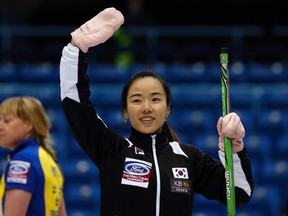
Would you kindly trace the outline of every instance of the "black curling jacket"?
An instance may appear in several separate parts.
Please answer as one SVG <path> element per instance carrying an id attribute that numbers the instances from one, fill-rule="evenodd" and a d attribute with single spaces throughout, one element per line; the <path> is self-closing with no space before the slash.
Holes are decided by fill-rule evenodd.
<path id="1" fill-rule="evenodd" d="M 125 138 L 112 131 L 97 114 L 95 109 L 89 98 L 90 94 L 88 77 L 86 73 L 87 69 L 87 55 L 69 43 L 63 50 L 60 65 L 60 76 L 61 98 L 63 108 L 75 139 L 99 169 L 101 189 L 101 216 L 190 216 L 193 208 L 194 193 L 198 193 L 209 199 L 216 200 L 224 204 L 226 203 L 226 192 L 225 169 L 220 160 L 216 160 L 190 144 L 181 144 L 177 142 L 169 142 L 165 130 L 158 134 L 143 134 L 132 128 L 130 138 Z M 245 149 L 234 156 L 234 171 L 236 199 L 237 205 L 246 203 L 250 200 L 253 190 L 253 181 L 250 162 Z M 224 153 L 219 151 L 220 158 L 224 159 Z"/>

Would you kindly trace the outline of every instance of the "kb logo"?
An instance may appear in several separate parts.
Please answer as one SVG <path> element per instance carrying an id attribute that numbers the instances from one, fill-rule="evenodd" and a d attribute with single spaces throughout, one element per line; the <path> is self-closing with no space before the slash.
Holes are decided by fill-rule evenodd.
<path id="1" fill-rule="evenodd" d="M 182 181 L 174 181 L 174 185 L 180 187 L 182 187 Z"/>

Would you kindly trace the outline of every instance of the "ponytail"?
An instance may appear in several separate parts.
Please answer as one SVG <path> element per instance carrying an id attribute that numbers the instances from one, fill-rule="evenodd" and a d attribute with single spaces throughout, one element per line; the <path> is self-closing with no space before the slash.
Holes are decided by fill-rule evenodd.
<path id="1" fill-rule="evenodd" d="M 166 120 L 163 125 L 163 129 L 166 133 L 169 141 L 171 142 L 173 141 L 180 142 L 180 141 L 177 135 L 169 125 Z"/>

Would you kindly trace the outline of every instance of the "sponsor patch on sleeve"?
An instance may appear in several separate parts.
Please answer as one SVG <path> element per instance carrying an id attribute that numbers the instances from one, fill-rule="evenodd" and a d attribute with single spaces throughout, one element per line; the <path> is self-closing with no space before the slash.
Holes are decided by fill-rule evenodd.
<path id="1" fill-rule="evenodd" d="M 151 173 L 152 164 L 146 161 L 130 158 L 126 158 L 125 160 L 123 172 L 122 179 L 121 183 L 127 185 L 131 185 L 146 188 L 148 188 L 149 181 Z"/>
<path id="2" fill-rule="evenodd" d="M 9 165 L 9 169 L 7 175 L 7 182 L 14 183 L 18 183 L 25 184 L 27 183 L 28 175 L 30 167 L 31 164 L 28 162 L 16 160 L 12 161 L 10 161 Z"/>

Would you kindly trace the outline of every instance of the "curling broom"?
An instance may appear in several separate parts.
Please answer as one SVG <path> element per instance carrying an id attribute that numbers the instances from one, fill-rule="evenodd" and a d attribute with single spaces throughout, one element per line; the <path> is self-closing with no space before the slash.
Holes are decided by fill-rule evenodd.
<path id="1" fill-rule="evenodd" d="M 225 137 L 224 137 L 225 159 L 225 166 L 226 172 L 225 170 L 226 187 L 227 209 L 228 216 L 235 216 L 236 214 L 235 197 L 234 178 L 233 161 L 233 156 L 231 140 L 229 138 Z M 220 52 L 220 56 L 221 76 L 222 98 L 222 112 L 223 116 L 227 115 L 230 111 L 230 95 L 229 82 L 228 59 L 229 55 L 228 53 L 228 49 L 227 47 L 223 47 Z"/>

